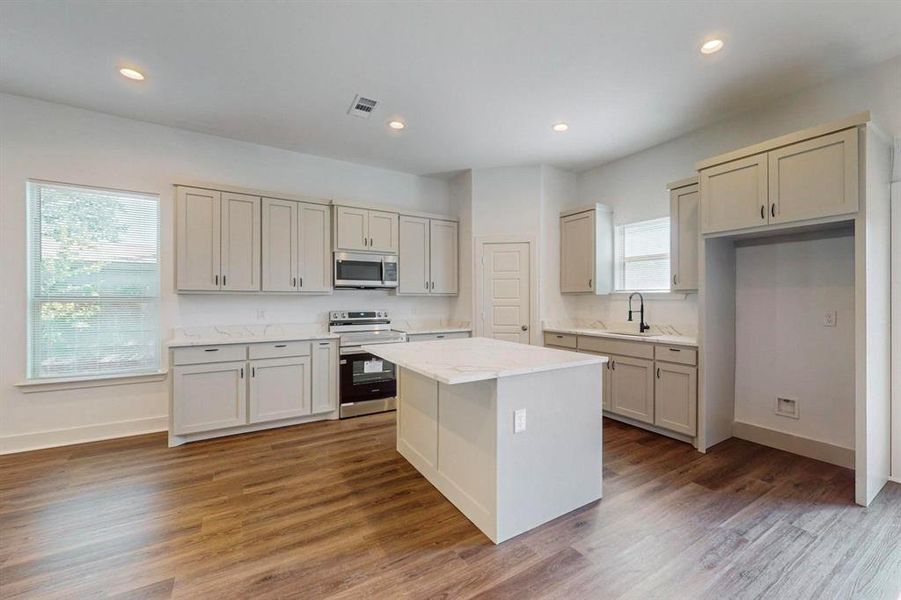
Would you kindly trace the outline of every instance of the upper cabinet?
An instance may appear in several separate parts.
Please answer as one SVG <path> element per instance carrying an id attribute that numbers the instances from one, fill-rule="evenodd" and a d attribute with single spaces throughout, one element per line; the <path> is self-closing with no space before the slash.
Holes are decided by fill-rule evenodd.
<path id="1" fill-rule="evenodd" d="M 345 206 L 336 206 L 334 224 L 334 250 L 339 251 L 374 252 L 389 254 L 398 254 L 398 217 L 396 213 Z"/>
<path id="2" fill-rule="evenodd" d="M 399 279 L 397 293 L 401 295 L 454 295 L 458 293 L 459 258 L 458 223 L 454 221 L 402 215 L 399 220 Z"/>
<path id="3" fill-rule="evenodd" d="M 613 214 L 609 208 L 600 204 L 589 207 L 562 212 L 560 218 L 560 246 L 561 250 L 560 275 L 560 293 L 586 293 L 607 294 L 613 291 Z"/>
<path id="4" fill-rule="evenodd" d="M 742 150 L 698 164 L 699 172 L 702 233 L 706 234 L 739 230 L 853 214 L 858 211 L 859 159 L 857 126 L 823 134 L 820 129 L 816 134 L 801 132 L 762 144 L 749 150 L 760 149 L 747 156 L 741 156 Z"/>
<path id="5" fill-rule="evenodd" d="M 263 291 L 272 292 L 328 293 L 332 290 L 331 265 L 331 213 L 328 205 L 276 199 L 264 198 L 262 202 L 263 241 L 262 272 Z"/>
<path id="6" fill-rule="evenodd" d="M 260 197 L 179 186 L 176 190 L 176 244 L 177 264 L 176 287 L 180 291 L 258 291 L 260 287 L 260 254 L 261 248 Z"/>
<path id="7" fill-rule="evenodd" d="M 697 290 L 699 280 L 700 202 L 697 178 L 669 184 L 671 210 L 670 231 L 671 249 L 670 255 L 672 280 L 671 288 L 676 291 Z"/>

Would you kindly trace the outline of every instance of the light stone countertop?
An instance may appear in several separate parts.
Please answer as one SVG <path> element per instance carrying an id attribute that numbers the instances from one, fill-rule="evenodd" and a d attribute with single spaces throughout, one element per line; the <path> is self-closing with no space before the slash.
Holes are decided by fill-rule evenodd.
<path id="1" fill-rule="evenodd" d="M 423 334 L 458 333 L 461 332 L 471 332 L 472 328 L 470 322 L 443 320 L 434 319 L 432 320 L 393 320 L 391 325 L 393 330 L 403 332 L 410 335 Z"/>
<path id="2" fill-rule="evenodd" d="M 338 339 L 339 335 L 328 332 L 323 326 L 314 323 L 296 324 L 237 325 L 181 328 L 175 330 L 173 337 L 166 343 L 170 347 L 184 347 L 213 345 L 310 340 L 333 339 Z"/>
<path id="3" fill-rule="evenodd" d="M 559 333 L 607 338 L 648 343 L 654 343 L 698 347 L 697 336 L 664 333 L 654 333 L 653 326 L 650 335 L 632 335 L 624 333 L 619 333 L 605 329 L 570 326 L 552 325 L 545 326 L 543 331 L 547 333 Z"/>
<path id="4" fill-rule="evenodd" d="M 600 365 L 607 361 L 605 357 L 485 338 L 461 338 L 457 339 L 414 342 L 403 344 L 363 345 L 362 349 L 401 367 L 446 384 L 458 384 L 595 364 Z"/>

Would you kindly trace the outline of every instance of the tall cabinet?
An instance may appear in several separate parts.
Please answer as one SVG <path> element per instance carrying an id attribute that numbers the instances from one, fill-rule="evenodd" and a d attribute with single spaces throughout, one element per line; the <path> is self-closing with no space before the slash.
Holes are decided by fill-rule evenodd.
<path id="1" fill-rule="evenodd" d="M 177 265 L 176 286 L 179 291 L 229 291 L 233 292 L 256 291 L 260 290 L 260 255 L 261 249 L 260 206 L 261 201 L 259 197 L 242 194 L 179 186 L 176 190 L 176 245 Z"/>
<path id="2" fill-rule="evenodd" d="M 562 212 L 560 218 L 560 293 L 583 293 L 610 294 L 614 287 L 614 268 L 613 211 L 602 203 Z"/>
<path id="3" fill-rule="evenodd" d="M 697 176 L 669 184 L 671 213 L 670 232 L 671 251 L 670 255 L 671 265 L 671 289 L 675 291 L 684 291 L 697 290 L 699 277 L 700 210 L 700 200 Z"/>
<path id="4" fill-rule="evenodd" d="M 459 258 L 458 223 L 454 221 L 415 216 L 401 215 L 399 221 L 399 279 L 397 293 L 403 295 L 454 295 L 458 293 Z"/>

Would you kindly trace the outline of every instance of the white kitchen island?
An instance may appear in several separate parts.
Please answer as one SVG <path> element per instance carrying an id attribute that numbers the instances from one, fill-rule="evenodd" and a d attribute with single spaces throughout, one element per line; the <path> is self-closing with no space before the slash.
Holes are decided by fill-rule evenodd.
<path id="1" fill-rule="evenodd" d="M 362 349 L 398 365 L 397 450 L 494 543 L 500 543 L 602 497 L 602 369 L 603 357 L 482 338 L 460 339 L 366 346 Z"/>

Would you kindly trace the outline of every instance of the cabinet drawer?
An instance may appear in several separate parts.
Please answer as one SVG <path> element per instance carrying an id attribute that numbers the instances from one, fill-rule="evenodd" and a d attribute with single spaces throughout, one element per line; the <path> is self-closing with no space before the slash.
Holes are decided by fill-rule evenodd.
<path id="1" fill-rule="evenodd" d="M 657 345 L 655 348 L 655 358 L 656 360 L 689 365 L 693 366 L 697 364 L 697 350 L 678 346 L 671 346 Z"/>
<path id="2" fill-rule="evenodd" d="M 573 349 L 577 348 L 577 335 L 557 333 L 547 332 L 544 335 L 544 341 L 545 345 L 569 348 Z"/>
<path id="3" fill-rule="evenodd" d="M 454 339 L 469 338 L 470 334 L 467 332 L 447 332 L 449 333 L 426 334 L 408 334 L 408 341 L 411 342 L 427 341 L 445 339 Z"/>
<path id="4" fill-rule="evenodd" d="M 240 344 L 234 344 L 232 345 L 208 346 L 203 346 L 173 349 L 173 365 L 179 365 L 198 364 L 246 360 L 247 354 L 247 346 Z"/>
<path id="5" fill-rule="evenodd" d="M 612 354 L 650 359 L 654 359 L 654 348 L 652 344 L 640 342 L 635 342 L 609 338 L 604 338 L 585 336 L 578 336 L 578 349 L 605 354 Z"/>
<path id="6" fill-rule="evenodd" d="M 253 344 L 249 346 L 249 359 L 255 359 L 274 358 L 296 356 L 309 356 L 311 351 L 310 342 L 301 342 L 277 342 Z"/>

